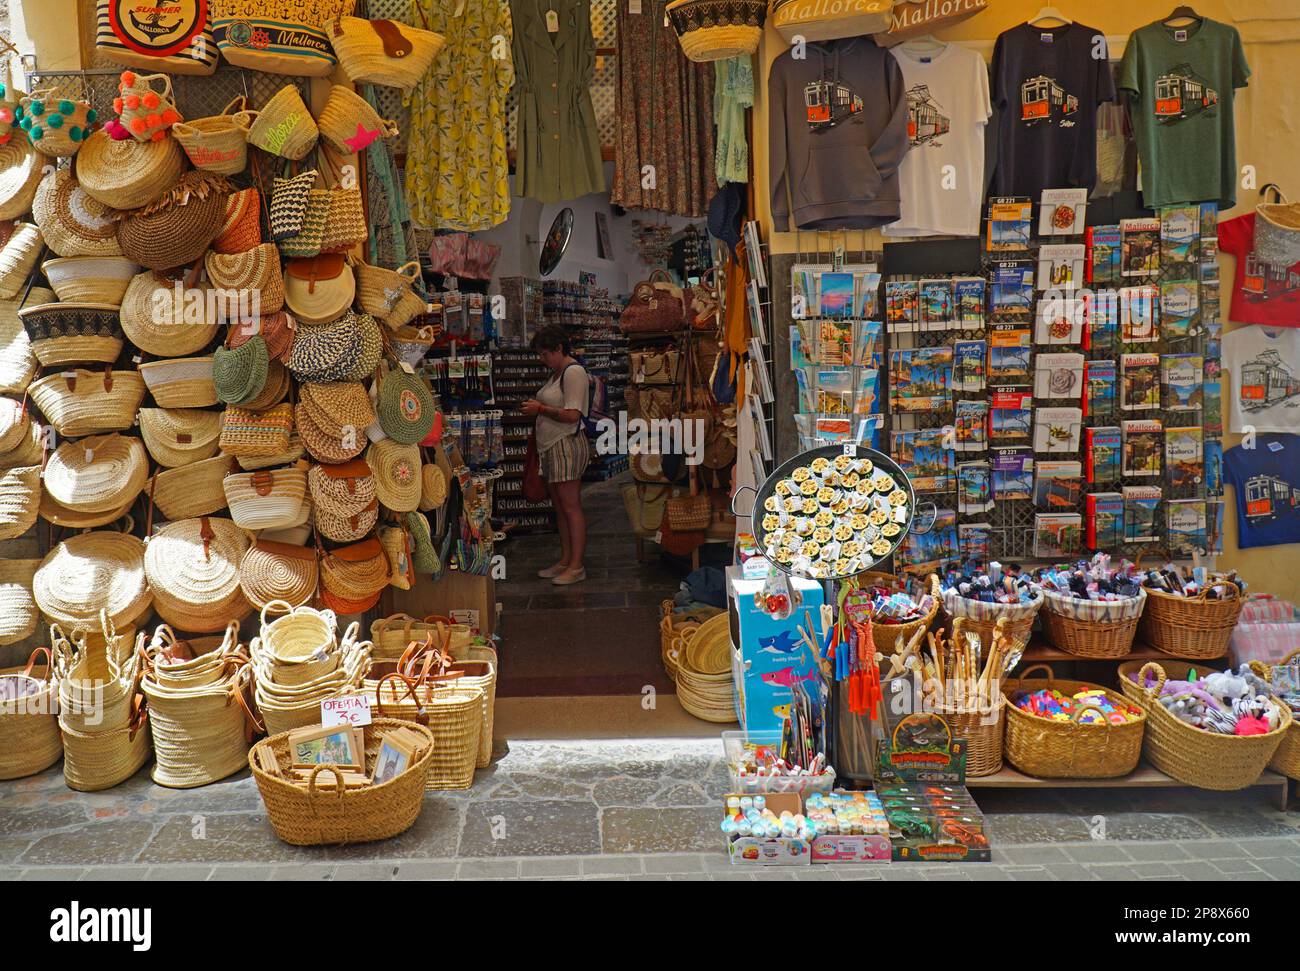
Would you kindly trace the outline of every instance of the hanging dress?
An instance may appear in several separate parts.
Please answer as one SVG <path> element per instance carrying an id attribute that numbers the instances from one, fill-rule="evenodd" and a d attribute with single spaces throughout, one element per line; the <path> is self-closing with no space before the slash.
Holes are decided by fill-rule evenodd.
<path id="1" fill-rule="evenodd" d="M 589 0 L 511 0 L 514 29 L 513 45 L 518 109 L 515 194 L 545 203 L 572 200 L 587 194 L 604 192 L 606 187 L 594 107 L 589 90 L 595 66 L 595 43 L 591 25 Z"/>

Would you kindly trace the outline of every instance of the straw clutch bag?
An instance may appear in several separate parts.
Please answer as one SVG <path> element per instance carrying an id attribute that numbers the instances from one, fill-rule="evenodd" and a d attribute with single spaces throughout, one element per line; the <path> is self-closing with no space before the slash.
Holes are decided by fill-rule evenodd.
<path id="1" fill-rule="evenodd" d="M 257 412 L 242 407 L 232 406 L 226 409 L 220 441 L 221 450 L 229 455 L 238 456 L 272 455 L 285 452 L 289 446 L 290 433 L 293 427 L 293 408 L 287 404 L 281 404 L 265 411 Z"/>
<path id="2" fill-rule="evenodd" d="M 158 464 L 168 468 L 177 468 L 210 458 L 217 453 L 221 428 L 221 415 L 217 412 L 195 409 L 141 408 L 139 412 L 141 436 L 150 455 Z"/>
<path id="3" fill-rule="evenodd" d="M 114 433 L 90 437 L 76 441 L 64 441 L 50 456 L 45 469 L 45 488 L 55 501 L 70 509 L 88 513 L 103 512 L 119 508 L 129 499 L 133 500 L 143 490 L 148 478 L 148 458 L 141 440 Z"/>
<path id="4" fill-rule="evenodd" d="M 171 132 L 196 168 L 225 175 L 237 175 L 245 169 L 247 162 L 247 135 L 249 128 L 248 116 L 242 110 L 247 108 L 247 99 L 241 95 L 233 98 L 219 114 L 187 121 L 178 121 L 172 127 Z"/>
<path id="5" fill-rule="evenodd" d="M 385 370 L 381 367 L 377 396 L 376 411 L 381 428 L 388 437 L 399 443 L 413 445 L 422 442 L 432 429 L 436 413 L 431 391 L 421 378 L 401 367 Z"/>
<path id="6" fill-rule="evenodd" d="M 47 367 L 75 363 L 113 363 L 122 352 L 123 338 L 117 307 L 112 305 L 81 303 L 52 303 L 22 308 L 18 313 L 30 341 L 32 350 L 40 364 Z"/>
<path id="7" fill-rule="evenodd" d="M 110 207 L 90 196 L 69 169 L 52 171 L 41 179 L 32 202 L 33 216 L 47 245 L 59 256 L 114 256 L 122 254 L 116 238 L 117 226 Z"/>
<path id="8" fill-rule="evenodd" d="M 267 382 L 269 366 L 269 357 L 265 343 L 260 337 L 255 337 L 234 350 L 220 347 L 214 352 L 213 377 L 219 401 L 234 405 L 248 405 L 261 394 Z"/>
<path id="9" fill-rule="evenodd" d="M 323 511 L 337 515 L 352 515 L 369 506 L 377 499 L 374 480 L 369 467 L 364 460 L 359 459 L 339 465 L 313 465 L 308 473 L 308 485 L 313 503 L 318 512 Z"/>
<path id="10" fill-rule="evenodd" d="M 321 584 L 328 591 L 345 600 L 363 600 L 381 591 L 389 584 L 390 568 L 386 554 L 377 539 L 372 538 L 323 553 L 320 568 Z"/>
<path id="11" fill-rule="evenodd" d="M 185 156 L 174 139 L 167 138 L 154 142 L 138 142 L 133 139 L 115 140 L 102 130 L 94 133 L 85 143 L 77 159 L 77 177 L 86 192 L 104 205 L 120 210 L 132 210 L 147 206 L 161 199 L 180 179 L 185 169 Z"/>
<path id="12" fill-rule="evenodd" d="M 324 383 L 347 380 L 361 358 L 363 349 L 363 338 L 360 318 L 350 313 L 328 323 L 314 324 L 299 322 L 289 361 L 289 368 L 300 381 Z"/>
<path id="13" fill-rule="evenodd" d="M 23 216 L 30 211 L 39 184 L 43 176 L 44 157 L 37 153 L 26 137 L 17 137 L 0 147 L 0 219 L 15 219 Z"/>
<path id="14" fill-rule="evenodd" d="M 129 259 L 121 256 L 84 256 L 46 260 L 40 267 L 61 301 L 120 305 L 131 281 L 139 270 L 139 266 Z"/>
<path id="15" fill-rule="evenodd" d="M 351 306 L 356 294 L 356 279 L 343 254 L 328 254 L 309 259 L 289 261 L 285 268 L 285 300 L 291 313 L 302 324 L 324 323 L 336 319 Z"/>
<path id="16" fill-rule="evenodd" d="M 136 413 L 146 392 L 143 380 L 137 371 L 113 371 L 111 366 L 100 372 L 79 369 L 52 374 L 34 383 L 29 389 L 31 398 L 60 435 L 75 437 L 128 429 L 134 424 Z"/>
<path id="17" fill-rule="evenodd" d="M 199 352 L 208 346 L 216 335 L 220 324 L 207 287 L 185 287 L 183 280 L 148 270 L 131 279 L 122 298 L 120 312 L 122 329 L 129 340 L 146 353 L 164 357 L 183 357 Z"/>
<path id="18" fill-rule="evenodd" d="M 167 524 L 154 532 L 145 550 L 144 569 L 154 596 L 154 605 L 159 617 L 174 626 L 200 633 L 222 631 L 231 621 L 243 618 L 251 609 L 239 586 L 238 565 L 251 542 L 245 531 L 226 518 L 200 517 Z"/>
<path id="19" fill-rule="evenodd" d="M 98 624 L 100 609 L 106 610 L 113 624 L 124 628 L 147 612 L 153 599 L 144 573 L 144 543 L 132 535 L 106 531 L 95 531 L 72 536 L 55 546 L 43 559 L 34 576 L 32 587 L 34 597 L 43 614 L 53 622 L 71 627 Z"/>
<path id="20" fill-rule="evenodd" d="M 126 215 L 119 223 L 117 237 L 123 253 L 143 266 L 158 270 L 190 265 L 202 257 L 224 223 L 229 184 L 222 176 L 196 171 L 186 174 L 160 198 L 146 207 Z"/>
<path id="21" fill-rule="evenodd" d="M 231 290 L 240 290 L 259 294 L 260 305 L 255 312 L 258 316 L 276 313 L 284 305 L 284 292 L 279 251 L 273 243 L 264 243 L 239 253 L 229 254 L 209 252 L 205 259 L 205 265 L 210 279 L 216 287 Z"/>
<path id="22" fill-rule="evenodd" d="M 408 91 L 423 79 L 445 42 L 442 36 L 427 29 L 420 29 L 390 20 L 369 20 L 338 15 L 329 26 L 329 38 L 340 63 L 352 82 L 395 86 Z M 422 19 L 426 19 L 423 10 L 418 7 Z"/>
<path id="23" fill-rule="evenodd" d="M 151 479 L 148 486 L 153 502 L 166 518 L 172 521 L 214 514 L 225 508 L 226 500 L 223 489 L 223 480 L 231 468 L 231 458 L 221 455 L 160 472 Z"/>
<path id="24" fill-rule="evenodd" d="M 419 448 L 412 444 L 408 445 L 387 439 L 372 444 L 367 451 L 366 460 L 374 475 L 376 492 L 382 505 L 393 512 L 404 513 L 418 510 L 422 488 L 421 464 Z"/>

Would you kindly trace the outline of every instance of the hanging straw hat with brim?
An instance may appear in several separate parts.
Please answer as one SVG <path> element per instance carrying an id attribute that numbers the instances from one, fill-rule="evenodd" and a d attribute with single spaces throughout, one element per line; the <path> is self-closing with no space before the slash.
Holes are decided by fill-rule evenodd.
<path id="1" fill-rule="evenodd" d="M 32 591 L 33 578 L 41 561 L 37 559 L 0 560 L 0 646 L 7 646 L 24 640 L 35 632 L 39 622 L 39 613 Z"/>
<path id="2" fill-rule="evenodd" d="M 54 525 L 71 529 L 92 529 L 109 525 L 125 518 L 135 503 L 137 497 L 132 497 L 121 505 L 103 512 L 91 513 L 69 508 L 61 504 L 46 491 L 41 494 L 39 517 Z"/>
<path id="3" fill-rule="evenodd" d="M 140 267 L 128 258 L 119 256 L 86 256 L 54 259 L 42 262 L 41 269 L 53 288 L 60 301 L 120 305 L 132 279 Z"/>
<path id="4" fill-rule="evenodd" d="M 169 522 L 212 515 L 226 508 L 226 501 L 222 483 L 231 468 L 231 459 L 223 454 L 157 473 L 148 485 L 155 506 Z"/>
<path id="5" fill-rule="evenodd" d="M 382 505 L 392 511 L 400 513 L 415 511 L 418 507 L 421 494 L 421 460 L 418 446 L 402 444 L 390 439 L 371 444 L 366 453 L 366 460 L 374 475 L 376 492 Z"/>
<path id="6" fill-rule="evenodd" d="M 53 622 L 71 627 L 98 625 L 100 610 L 106 610 L 113 624 L 121 629 L 144 615 L 153 601 L 144 570 L 145 547 L 141 540 L 128 534 L 109 531 L 95 531 L 75 535 L 56 545 L 44 558 L 33 576 L 33 595 L 43 614 Z"/>
<path id="7" fill-rule="evenodd" d="M 122 298 L 120 312 L 122 329 L 128 339 L 142 351 L 160 357 L 186 357 L 207 348 L 217 334 L 221 323 L 208 298 L 210 288 L 203 286 L 188 287 L 183 280 L 148 270 L 134 276 L 130 281 Z M 181 287 L 179 300 L 176 288 Z"/>
<path id="8" fill-rule="evenodd" d="M 45 488 L 57 502 L 74 510 L 93 513 L 119 508 L 128 498 L 134 499 L 143 490 L 148 478 L 148 458 L 141 440 L 116 434 L 108 434 L 62 443 L 51 455 L 45 469 Z"/>
<path id="9" fill-rule="evenodd" d="M 50 303 L 35 306 L 27 305 L 18 311 L 28 335 L 33 352 L 41 365 L 48 367 L 76 363 L 114 363 L 120 354 L 124 343 L 117 305 L 81 303 Z"/>
<path id="10" fill-rule="evenodd" d="M 32 206 L 33 216 L 48 247 L 60 257 L 94 256 L 98 257 L 121 256 L 121 248 L 117 241 L 115 210 L 87 194 L 71 170 L 63 169 L 50 172 L 40 181 Z"/>
<path id="11" fill-rule="evenodd" d="M 80 368 L 53 373 L 32 384 L 30 391 L 32 401 L 60 435 L 78 437 L 128 429 L 134 424 L 137 410 L 145 394 L 144 382 L 138 372 L 131 370 L 115 371 L 110 367 L 102 371 L 93 371 Z"/>
<path id="12" fill-rule="evenodd" d="M 26 137 L 14 137 L 6 144 L 0 147 L 0 220 L 17 219 L 30 212 L 46 163 L 45 158 L 35 151 Z"/>
<path id="13" fill-rule="evenodd" d="M 17 539 L 36 524 L 41 494 L 41 470 L 38 465 L 8 469 L 0 473 L 0 541 Z"/>
<path id="14" fill-rule="evenodd" d="M 139 366 L 139 370 L 156 404 L 165 408 L 202 408 L 217 404 L 218 400 L 212 372 L 213 357 L 207 356 L 179 358 L 144 363 Z"/>
<path id="15" fill-rule="evenodd" d="M 221 415 L 217 412 L 195 409 L 141 408 L 139 412 L 141 436 L 151 456 L 158 464 L 168 468 L 175 468 L 210 458 L 217 453 L 221 426 Z"/>
<path id="16" fill-rule="evenodd" d="M 248 534 L 229 519 L 205 516 L 170 523 L 156 530 L 150 539 L 144 556 L 144 569 L 154 596 L 155 610 L 164 621 L 182 629 L 202 633 L 220 632 L 233 620 L 241 620 L 252 610 L 239 587 L 238 565 L 250 544 Z"/>
<path id="17" fill-rule="evenodd" d="M 123 253 L 144 267 L 160 270 L 192 265 L 203 256 L 224 222 L 227 198 L 232 188 L 225 177 L 191 170 L 161 197 L 149 205 L 122 216 L 117 229 L 117 238 Z"/>
<path id="18" fill-rule="evenodd" d="M 94 199 L 116 210 L 133 210 L 148 206 L 162 198 L 181 178 L 185 170 L 185 156 L 174 138 L 167 137 L 157 141 L 141 142 L 131 139 L 116 141 L 102 130 L 94 133 L 84 144 L 77 157 L 77 175 L 82 186 Z"/>

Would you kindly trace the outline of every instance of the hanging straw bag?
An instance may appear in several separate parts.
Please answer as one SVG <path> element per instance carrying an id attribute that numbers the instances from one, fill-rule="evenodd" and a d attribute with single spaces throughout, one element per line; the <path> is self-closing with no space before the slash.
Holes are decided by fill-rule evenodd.
<path id="1" fill-rule="evenodd" d="M 306 472 L 300 468 L 289 468 L 234 473 L 223 479 L 223 487 L 232 519 L 241 527 L 254 530 L 282 528 L 300 523 L 303 503 L 306 495 Z"/>
<path id="2" fill-rule="evenodd" d="M 201 633 L 223 631 L 231 621 L 241 619 L 252 610 L 239 587 L 238 566 L 250 543 L 248 535 L 229 519 L 205 516 L 166 524 L 154 531 L 146 548 L 144 566 L 159 617 L 175 627 Z"/>
<path id="3" fill-rule="evenodd" d="M 224 413 L 220 445 L 222 451 L 233 456 L 257 456 L 274 455 L 286 452 L 289 447 L 290 434 L 293 428 L 293 408 L 287 404 L 279 404 L 267 410 L 259 412 L 236 406 L 228 407 Z"/>
<path id="4" fill-rule="evenodd" d="M 260 538 L 253 542 L 240 564 L 240 584 L 246 597 L 255 608 L 261 609 L 273 601 L 282 601 L 293 607 L 304 605 L 315 595 L 318 583 L 318 560 L 316 551 L 311 547 L 287 544 Z"/>
<path id="5" fill-rule="evenodd" d="M 431 430 L 437 413 L 431 392 L 421 377 L 402 367 L 391 367 L 381 362 L 375 409 L 380 427 L 389 438 L 401 444 L 414 445 L 422 442 Z"/>
<path id="6" fill-rule="evenodd" d="M 389 585 L 402 590 L 409 590 L 415 582 L 415 575 L 413 557 L 413 539 L 405 526 L 384 526 L 377 531 L 377 537 L 390 565 Z"/>
<path id="7" fill-rule="evenodd" d="M 70 509 L 88 513 L 104 512 L 118 508 L 125 502 L 139 495 L 148 480 L 148 457 L 140 439 L 110 433 L 62 443 L 47 460 L 44 476 L 44 488 L 57 502 Z"/>
<path id="8" fill-rule="evenodd" d="M 184 275 L 174 276 L 147 269 L 130 280 L 121 299 L 120 322 L 126 337 L 139 349 L 150 355 L 181 358 L 202 351 L 213 341 L 221 324 L 207 286 L 190 287 Z M 140 369 L 149 383 L 149 364 L 143 364 Z M 160 400 L 159 406 L 178 407 L 182 405 L 166 405 Z M 210 386 L 211 369 L 209 364 L 208 374 Z"/>
<path id="9" fill-rule="evenodd" d="M 336 84 L 332 87 L 317 121 L 320 131 L 327 145 L 342 156 L 357 155 L 376 140 L 392 138 L 400 132 L 396 122 L 382 118 L 372 106 L 349 86 Z"/>
<path id="10" fill-rule="evenodd" d="M 0 541 L 18 539 L 36 524 L 41 497 L 41 468 L 37 466 L 11 468 L 0 472 Z"/>
<path id="11" fill-rule="evenodd" d="M 19 311 L 19 316 L 27 333 L 32 350 L 40 364 L 47 367 L 76 363 L 114 363 L 123 348 L 123 335 L 117 306 L 101 304 L 56 302 L 38 305 L 26 304 Z"/>
<path id="12" fill-rule="evenodd" d="M 123 71 L 119 79 L 119 94 L 112 104 L 119 117 L 119 124 L 139 142 L 162 141 L 175 123 L 182 120 L 175 105 L 171 79 L 165 74 L 141 75 L 134 71 Z"/>
<path id="13" fill-rule="evenodd" d="M 61 302 L 121 305 L 131 281 L 141 268 L 130 259 L 120 256 L 90 256 L 45 260 L 40 267 Z"/>
<path id="14" fill-rule="evenodd" d="M 217 404 L 217 395 L 212 372 L 213 358 L 208 356 L 180 358 L 144 363 L 139 366 L 139 370 L 156 404 L 165 408 L 200 408 Z"/>
<path id="15" fill-rule="evenodd" d="M 36 152 L 27 137 L 15 137 L 0 148 L 0 219 L 18 219 L 31 210 L 36 191 L 44 175 L 44 156 Z"/>
<path id="16" fill-rule="evenodd" d="M 78 369 L 52 374 L 34 383 L 30 389 L 31 399 L 60 435 L 78 437 L 128 429 L 133 425 L 145 392 L 144 381 L 137 371 L 113 371 L 110 365 L 103 372 Z"/>
<path id="17" fill-rule="evenodd" d="M 389 20 L 369 20 L 345 16 L 336 17 L 329 25 L 330 41 L 342 67 L 352 82 L 392 86 L 408 91 L 421 81 L 430 69 L 434 58 L 446 43 L 443 36 L 428 30 L 428 24 L 422 7 L 417 6 L 426 29 L 420 29 Z"/>
<path id="18" fill-rule="evenodd" d="M 433 766 L 425 787 L 434 790 L 463 790 L 472 787 L 483 726 L 484 691 L 478 687 L 460 686 L 457 679 L 446 685 L 431 680 L 423 682 L 394 673 L 380 681 L 376 688 L 376 705 L 380 717 L 395 717 L 428 727 L 434 738 Z"/>
<path id="19" fill-rule="evenodd" d="M 209 277 L 216 287 L 258 294 L 260 304 L 254 311 L 255 316 L 274 314 L 282 308 L 284 301 L 284 290 L 279 253 L 274 243 L 265 243 L 235 254 L 206 253 L 205 264 Z"/>
<path id="20" fill-rule="evenodd" d="M 171 74 L 209 76 L 216 71 L 218 51 L 211 29 L 204 0 L 168 0 L 166 23 L 173 28 L 162 33 L 152 30 L 153 24 L 148 16 L 139 17 L 137 0 L 97 0 L 95 50 L 111 61 L 126 66 L 150 70 L 164 70 Z"/>
<path id="21" fill-rule="evenodd" d="M 213 457 L 218 451 L 222 416 L 216 412 L 194 409 L 141 408 L 138 413 L 142 439 L 150 455 L 158 464 L 167 468 L 178 468 Z"/>
<path id="22" fill-rule="evenodd" d="M 1270 191 L 1276 194 L 1277 203 L 1259 203 L 1255 210 L 1253 255 L 1260 262 L 1278 267 L 1289 267 L 1300 261 L 1300 204 L 1290 204 L 1277 186 L 1271 183 L 1261 188 L 1261 195 L 1267 197 Z"/>
<path id="23" fill-rule="evenodd" d="M 196 168 L 224 175 L 237 175 L 243 172 L 247 164 L 247 141 L 250 125 L 247 99 L 240 95 L 230 101 L 219 114 L 186 121 L 176 121 L 171 130 L 173 136 L 182 147 L 190 161 Z"/>
<path id="24" fill-rule="evenodd" d="M 364 460 L 358 459 L 347 463 L 336 465 L 312 465 L 307 477 L 312 500 L 316 510 L 342 516 L 352 515 L 371 505 L 377 498 L 373 476 L 369 467 Z"/>
<path id="25" fill-rule="evenodd" d="M 364 601 L 379 594 L 389 583 L 391 573 L 390 564 L 382 546 L 376 538 L 371 538 L 329 551 L 320 548 L 320 583 L 324 590 L 345 601 Z"/>
<path id="26" fill-rule="evenodd" d="M 11 60 L 6 57 L 0 65 L 0 115 L 0 146 L 7 145 L 13 138 L 13 128 L 16 121 L 22 93 L 12 81 Z"/>
<path id="27" fill-rule="evenodd" d="M 856 0 L 852 3 L 835 6 L 802 3 L 798 0 L 777 0 L 772 5 L 770 16 L 772 25 L 784 40 L 792 42 L 797 35 L 808 41 L 827 40 L 861 36 L 890 30 L 894 0 Z"/>
<path id="28" fill-rule="evenodd" d="M 0 299 L 13 299 L 22 291 L 42 252 L 43 241 L 39 228 L 31 223 L 7 223 L 0 223 Z M 66 298 L 60 295 L 60 299 L 79 299 L 75 296 Z M 48 260 L 42 270 L 53 262 Z"/>
<path id="29" fill-rule="evenodd" d="M 202 258 L 225 221 L 226 201 L 232 188 L 223 176 L 195 171 L 187 173 L 163 196 L 148 206 L 124 216 L 118 226 L 117 239 L 124 255 L 147 268 L 161 270 L 191 265 Z"/>
<path id="30" fill-rule="evenodd" d="M 36 372 L 38 363 L 18 311 L 23 302 L 19 300 L 0 300 L 0 394 L 20 394 L 25 392 Z M 51 291 L 34 288 L 27 295 L 27 299 L 39 304 L 54 299 Z"/>
<path id="31" fill-rule="evenodd" d="M 376 492 L 381 504 L 393 512 L 402 513 L 416 511 L 419 506 L 422 490 L 421 456 L 418 446 L 403 444 L 391 439 L 384 439 L 373 444 L 367 449 L 366 458 L 374 476 Z"/>
<path id="32" fill-rule="evenodd" d="M 337 185 L 328 189 L 328 205 L 325 225 L 320 244 L 320 253 L 341 253 L 367 242 L 369 233 L 361 190 Z"/>
<path id="33" fill-rule="evenodd" d="M 231 65 L 263 72 L 298 77 L 325 77 L 332 73 L 337 62 L 324 26 L 335 17 L 351 11 L 355 0 L 315 0 L 307 4 L 292 0 L 211 0 L 210 9 L 213 36 L 224 60 Z"/>
<path id="34" fill-rule="evenodd" d="M 277 311 L 249 324 L 232 325 L 227 336 L 227 346 L 233 350 L 250 340 L 261 337 L 266 346 L 270 360 L 287 364 L 292 348 L 296 326 L 294 319 L 286 311 Z"/>
<path id="35" fill-rule="evenodd" d="M 41 179 L 31 204 L 33 216 L 45 242 L 54 253 L 62 257 L 97 257 L 120 256 L 121 250 L 116 238 L 117 225 L 112 208 L 92 197 L 86 192 L 70 169 L 60 169 L 48 173 Z"/>
<path id="36" fill-rule="evenodd" d="M 344 379 L 359 357 L 362 320 L 347 312 L 354 300 L 356 291 L 356 277 L 343 254 L 328 254 L 309 259 L 293 260 L 287 263 L 284 272 L 285 300 L 291 313 L 300 325 L 327 324 L 327 330 L 300 328 L 290 366 L 306 379 L 323 381 Z M 332 336 L 328 342 L 337 352 L 338 332 L 349 332 L 351 342 L 356 345 L 354 351 L 350 346 L 345 358 L 336 361 L 338 368 L 311 371 L 295 366 L 295 361 L 319 353 L 315 345 L 320 344 L 322 335 L 328 333 Z M 298 353 L 301 342 L 304 351 Z"/>
<path id="37" fill-rule="evenodd" d="M 77 158 L 77 178 L 86 192 L 99 202 L 114 209 L 126 211 L 145 207 L 163 198 L 178 182 L 185 170 L 185 157 L 175 139 L 169 138 L 143 143 L 130 139 L 117 141 L 101 130 L 90 136 Z"/>
<path id="38" fill-rule="evenodd" d="M 50 649 L 38 646 L 31 654 L 25 666 L 0 669 L 0 780 L 15 779 L 37 774 L 52 766 L 62 757 L 63 749 L 56 711 L 58 692 L 57 674 Z M 35 662 L 43 653 L 46 663 L 38 667 Z"/>
<path id="39" fill-rule="evenodd" d="M 350 436 L 364 436 L 364 431 L 375 419 L 375 410 L 362 382 L 339 381 L 335 382 L 303 384 L 300 389 L 301 407 L 310 417 L 314 427 L 327 435 L 341 439 Z M 357 474 L 369 475 L 368 470 L 360 471 L 350 462 L 323 473 L 335 477 L 353 477 Z"/>
<path id="40" fill-rule="evenodd" d="M 149 481 L 148 489 L 156 506 L 168 520 L 174 521 L 215 514 L 225 508 L 225 498 L 222 483 L 230 468 L 230 459 L 226 456 L 216 456 L 160 472 Z"/>
<path id="41" fill-rule="evenodd" d="M 307 212 L 309 194 L 316 184 L 319 173 L 314 169 L 290 176 L 276 177 L 273 181 L 268 218 L 273 241 L 286 240 L 302 232 Z"/>
<path id="42" fill-rule="evenodd" d="M 240 253 L 253 248 L 262 242 L 261 219 L 261 195 L 257 188 L 251 187 L 232 192 L 227 199 L 225 216 L 221 228 L 210 246 L 213 252 L 221 254 Z"/>
<path id="43" fill-rule="evenodd" d="M 41 561 L 34 559 L 17 560 L 5 559 L 0 561 L 0 646 L 7 646 L 24 640 L 35 632 L 39 621 L 39 611 L 32 593 L 33 577 Z"/>
<path id="44" fill-rule="evenodd" d="M 753 54 L 758 48 L 767 11 L 767 0 L 672 0 L 664 10 L 678 37 L 680 46 L 689 60 L 696 62 L 706 62 Z"/>
<path id="45" fill-rule="evenodd" d="M 297 87 L 287 83 L 260 110 L 244 113 L 247 118 L 253 119 L 247 133 L 247 142 L 271 154 L 296 161 L 307 155 L 315 146 L 319 136 L 319 130 Z"/>
<path id="46" fill-rule="evenodd" d="M 83 146 L 97 119 L 97 114 L 87 101 L 62 97 L 57 87 L 48 87 L 34 91 L 21 99 L 18 124 L 25 130 L 33 146 L 43 155 L 51 157 L 65 157 L 73 155 Z"/>
<path id="47" fill-rule="evenodd" d="M 357 289 L 361 309 L 375 317 L 394 332 L 425 312 L 425 302 L 414 292 L 413 285 L 421 279 L 420 265 L 418 261 L 411 261 L 393 270 L 362 264 L 356 265 Z"/>
<path id="48" fill-rule="evenodd" d="M 702 492 L 695 495 L 684 494 L 670 497 L 665 501 L 663 520 L 672 531 L 687 532 L 707 529 L 712 521 L 712 505 L 707 492 Z"/>
<path id="49" fill-rule="evenodd" d="M 218 399 L 225 404 L 251 406 L 254 399 L 261 395 L 267 384 L 269 371 L 269 355 L 264 341 L 259 337 L 255 337 L 234 350 L 220 347 L 214 351 L 213 364 L 213 377 Z"/>

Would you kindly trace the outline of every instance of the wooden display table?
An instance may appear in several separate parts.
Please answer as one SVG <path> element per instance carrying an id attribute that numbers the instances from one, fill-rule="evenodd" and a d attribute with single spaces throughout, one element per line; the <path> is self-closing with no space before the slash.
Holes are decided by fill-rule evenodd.
<path id="1" fill-rule="evenodd" d="M 969 789 L 1077 789 L 1160 788 L 1189 787 L 1144 762 L 1129 775 L 1110 779 L 1042 779 L 1029 776 L 1007 766 L 995 774 L 967 779 L 966 784 Z M 1250 788 L 1269 788 L 1275 791 L 1279 809 L 1286 811 L 1290 787 L 1288 778 L 1270 770 L 1266 770 Z"/>

